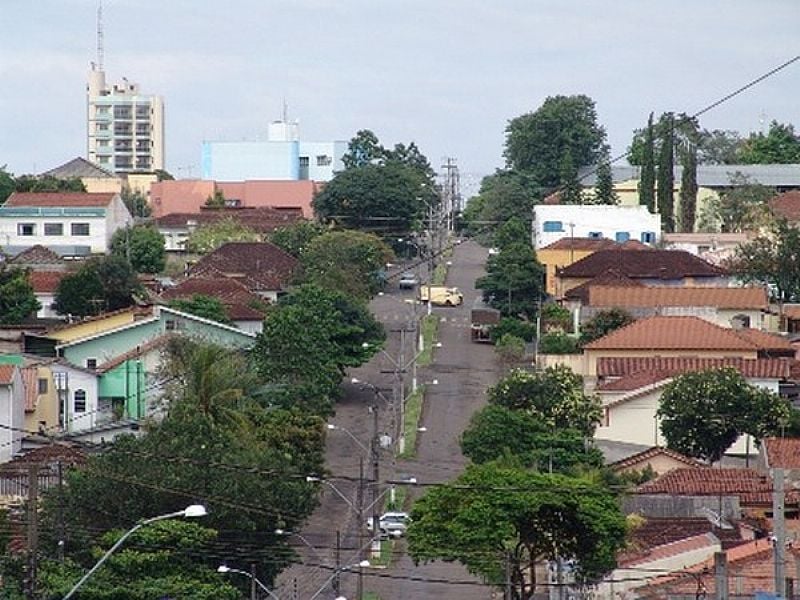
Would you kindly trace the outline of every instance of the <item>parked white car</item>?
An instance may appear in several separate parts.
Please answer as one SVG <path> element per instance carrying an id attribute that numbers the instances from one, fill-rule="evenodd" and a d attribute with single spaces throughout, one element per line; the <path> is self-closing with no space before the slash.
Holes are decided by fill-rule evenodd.
<path id="1" fill-rule="evenodd" d="M 380 533 L 386 534 L 395 537 L 401 537 L 405 534 L 410 518 L 408 513 L 392 511 L 385 513 L 379 517 L 379 527 Z M 372 520 L 371 518 L 366 521 L 367 529 L 372 530 Z"/>

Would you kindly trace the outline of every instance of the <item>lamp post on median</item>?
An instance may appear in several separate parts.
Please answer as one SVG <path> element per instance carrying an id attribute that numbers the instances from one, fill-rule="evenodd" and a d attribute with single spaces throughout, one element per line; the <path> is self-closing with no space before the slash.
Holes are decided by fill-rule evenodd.
<path id="1" fill-rule="evenodd" d="M 268 587 L 255 577 L 255 575 L 246 571 L 228 567 L 224 565 L 220 565 L 217 569 L 217 572 L 223 574 L 232 573 L 242 575 L 250 578 L 252 584 L 251 587 L 251 600 L 257 600 L 256 586 L 257 586 L 264 591 L 271 597 L 276 600 L 280 600 Z"/>
<path id="2" fill-rule="evenodd" d="M 141 528 L 152 523 L 159 521 L 177 518 L 199 518 L 207 515 L 206 508 L 202 505 L 191 505 L 182 510 L 142 520 L 130 529 L 119 539 L 73 587 L 64 597 L 63 600 L 69 600 L 75 593 L 102 565 L 131 535 Z"/>

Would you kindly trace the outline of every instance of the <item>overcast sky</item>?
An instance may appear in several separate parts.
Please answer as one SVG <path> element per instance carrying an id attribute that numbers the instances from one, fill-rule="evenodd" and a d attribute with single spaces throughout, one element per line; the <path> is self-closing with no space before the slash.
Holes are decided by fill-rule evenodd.
<path id="1" fill-rule="evenodd" d="M 347 140 L 360 128 L 372 129 L 386 145 L 414 140 L 437 168 L 445 156 L 455 157 L 464 175 L 476 177 L 503 165 L 504 128 L 510 118 L 536 109 L 548 95 L 586 94 L 593 98 L 615 154 L 625 151 L 633 129 L 642 126 L 650 111 L 674 110 L 692 113 L 800 53 L 800 2 L 796 0 L 335 0 L 104 0 L 105 68 L 109 84 L 126 78 L 139 83 L 143 92 L 162 95 L 165 101 L 167 169 L 179 177 L 198 176 L 202 140 L 265 139 L 267 123 L 280 117 L 285 97 L 291 119 L 300 119 L 301 140 Z M 85 84 L 90 61 L 96 58 L 96 0 L 0 0 L 0 161 L 13 173 L 41 172 L 85 153 Z M 751 132 L 773 119 L 800 125 L 800 62 L 706 115 L 700 122 L 703 127 Z"/>

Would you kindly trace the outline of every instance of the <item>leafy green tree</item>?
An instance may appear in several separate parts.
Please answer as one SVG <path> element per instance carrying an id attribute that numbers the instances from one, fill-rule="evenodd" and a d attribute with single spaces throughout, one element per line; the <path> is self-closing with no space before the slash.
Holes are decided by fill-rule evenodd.
<path id="1" fill-rule="evenodd" d="M 146 197 L 140 190 L 132 190 L 130 187 L 126 186 L 122 190 L 121 195 L 121 199 L 132 216 L 142 218 L 151 216 L 152 211 Z"/>
<path id="2" fill-rule="evenodd" d="M 229 217 L 196 228 L 188 237 L 186 247 L 189 252 L 203 254 L 210 253 L 226 243 L 231 242 L 248 242 L 261 241 L 260 235 L 236 219 Z"/>
<path id="3" fill-rule="evenodd" d="M 730 185 L 728 189 L 708 202 L 704 213 L 701 218 L 701 226 L 704 230 L 711 231 L 719 230 L 724 233 L 731 233 L 757 230 L 770 223 L 771 218 L 768 205 L 768 201 L 777 194 L 773 188 L 752 181 L 745 175 L 737 171 L 730 176 Z"/>
<path id="4" fill-rule="evenodd" d="M 641 164 L 642 170 L 639 185 L 639 203 L 647 207 L 650 212 L 654 214 L 656 205 L 655 196 L 656 171 L 655 162 L 655 137 L 652 111 L 649 116 L 647 126 L 645 130 L 642 146 L 642 157 Z M 631 164 L 637 164 L 630 156 Z M 629 150 L 630 154 L 633 155 L 635 151 Z"/>
<path id="5" fill-rule="evenodd" d="M 768 286 L 775 299 L 781 302 L 794 302 L 800 300 L 800 231 L 784 222 L 779 222 L 773 226 L 772 231 L 749 242 L 739 245 L 736 249 L 734 255 L 724 266 L 745 283 L 755 283 Z"/>
<path id="6" fill-rule="evenodd" d="M 564 204 L 583 204 L 582 187 L 578 179 L 578 174 L 577 169 L 574 164 L 572 156 L 569 150 L 565 149 L 559 165 L 559 173 L 560 201 Z"/>
<path id="7" fill-rule="evenodd" d="M 353 138 L 348 142 L 348 151 L 342 156 L 342 161 L 346 169 L 357 168 L 367 165 L 380 163 L 385 160 L 387 154 L 386 150 L 381 144 L 377 136 L 370 130 L 359 130 Z"/>
<path id="8" fill-rule="evenodd" d="M 619 203 L 619 198 L 614 188 L 611 166 L 610 151 L 608 145 L 604 144 L 601 149 L 596 170 L 597 183 L 596 184 L 596 192 L 594 202 L 600 204 L 615 205 Z"/>
<path id="9" fill-rule="evenodd" d="M 13 325 L 21 323 L 25 319 L 38 311 L 41 306 L 35 296 L 34 291 L 29 279 L 29 270 L 11 267 L 4 260 L 0 260 L 0 325 Z"/>
<path id="10" fill-rule="evenodd" d="M 694 233 L 696 212 L 698 187 L 697 178 L 697 149 L 693 146 L 683 151 L 680 196 L 680 227 L 683 232 Z"/>
<path id="11" fill-rule="evenodd" d="M 138 225 L 130 228 L 122 228 L 116 231 L 112 237 L 111 244 L 111 251 L 113 255 L 122 257 L 129 261 L 134 270 L 139 273 L 158 273 L 164 270 L 166 263 L 165 238 L 153 225 Z"/>
<path id="12" fill-rule="evenodd" d="M 80 178 L 75 177 L 65 179 L 57 178 L 51 175 L 38 176 L 36 175 L 22 175 L 16 178 L 16 192 L 86 192 L 86 189 Z"/>
<path id="13" fill-rule="evenodd" d="M 273 401 L 284 406 L 300 406 L 317 414 L 329 415 L 334 400 L 338 397 L 340 384 L 345 368 L 362 364 L 381 348 L 385 335 L 384 330 L 364 305 L 353 301 L 343 293 L 310 285 L 298 288 L 280 301 L 278 307 L 268 314 L 254 351 L 254 358 L 260 374 L 273 384 L 279 386 Z"/>
<path id="14" fill-rule="evenodd" d="M 495 343 L 495 348 L 496 352 L 504 362 L 508 364 L 518 363 L 525 357 L 525 340 L 519 337 L 509 333 L 504 333 Z"/>
<path id="15" fill-rule="evenodd" d="M 524 222 L 529 222 L 533 208 L 542 197 L 542 191 L 529 174 L 507 171 L 499 171 L 494 174 L 483 178 L 479 194 L 469 201 L 464 211 L 464 218 L 468 232 L 480 241 L 487 242 L 498 226 L 513 218 L 517 218 Z"/>
<path id="16" fill-rule="evenodd" d="M 673 131 L 674 123 L 672 113 L 667 113 L 667 122 L 662 131 L 662 137 L 658 165 L 658 180 L 656 192 L 656 204 L 661 215 L 662 229 L 666 232 L 675 232 L 674 207 L 674 135 Z"/>
<path id="17" fill-rule="evenodd" d="M 200 294 L 194 294 L 191 298 L 177 299 L 172 300 L 167 304 L 172 308 L 204 318 L 226 324 L 232 323 L 223 304 L 218 298 Z"/>
<path id="18" fill-rule="evenodd" d="M 503 335 L 508 334 L 521 338 L 526 342 L 532 342 L 536 335 L 536 325 L 534 323 L 513 318 L 503 317 L 499 323 L 492 328 L 490 335 L 492 341 L 496 343 Z"/>
<path id="19" fill-rule="evenodd" d="M 325 233 L 326 228 L 317 222 L 312 221 L 302 220 L 287 226 L 279 228 L 270 234 L 269 241 L 298 259 L 309 245 L 313 239 Z"/>
<path id="20" fill-rule="evenodd" d="M 211 208 L 224 208 L 226 205 L 226 200 L 224 195 L 221 189 L 215 189 L 214 193 L 207 198 L 205 202 L 205 206 Z"/>
<path id="21" fill-rule="evenodd" d="M 497 405 L 488 405 L 474 414 L 461 439 L 462 453 L 477 464 L 501 459 L 505 456 L 512 456 L 525 466 L 541 471 L 569 473 L 578 465 L 599 469 L 604 463 L 602 452 L 596 448 L 588 446 L 584 433 L 574 429 L 552 429 L 545 426 L 534 416 L 526 412 L 513 410 Z"/>
<path id="22" fill-rule="evenodd" d="M 800 137 L 795 133 L 793 124 L 782 124 L 776 121 L 772 121 L 767 134 L 759 133 L 753 133 L 747 139 L 743 141 L 739 149 L 738 156 L 739 161 L 744 164 L 791 164 L 800 163 Z"/>
<path id="23" fill-rule="evenodd" d="M 538 352 L 542 354 L 575 354 L 580 352 L 578 340 L 573 337 L 562 332 L 549 332 L 540 337 L 538 343 Z"/>
<path id="24" fill-rule="evenodd" d="M 586 95 L 548 97 L 538 110 L 513 118 L 507 126 L 504 156 L 509 169 L 530 174 L 539 186 L 553 188 L 560 184 L 560 163 L 568 153 L 575 169 L 594 164 L 605 139 L 605 130 L 598 124 L 594 101 Z"/>
<path id="25" fill-rule="evenodd" d="M 572 329 L 573 321 L 572 312 L 567 308 L 553 302 L 543 304 L 540 318 L 542 330 L 546 331 L 556 330 L 559 331 L 567 332 Z"/>
<path id="26" fill-rule="evenodd" d="M 742 142 L 740 135 L 736 131 L 716 130 L 703 130 L 700 134 L 700 139 L 697 147 L 698 155 L 698 162 L 702 164 L 738 164 L 738 155 Z"/>
<path id="27" fill-rule="evenodd" d="M 7 171 L 7 165 L 3 165 L 0 169 L 0 205 L 4 204 L 7 199 L 16 189 L 16 183 L 13 175 Z"/>
<path id="28" fill-rule="evenodd" d="M 55 294 L 55 308 L 58 313 L 80 316 L 95 315 L 105 311 L 111 311 L 131 306 L 134 302 L 134 297 L 141 289 L 135 272 L 125 258 L 113 254 L 107 256 L 91 259 L 86 262 L 74 273 L 66 276 L 60 281 Z"/>
<path id="29" fill-rule="evenodd" d="M 611 308 L 611 309 L 600 311 L 589 320 L 581 326 L 581 332 L 580 341 L 581 345 L 585 345 L 631 323 L 635 320 L 633 316 L 625 310 L 617 308 Z"/>
<path id="30" fill-rule="evenodd" d="M 163 169 L 156 169 L 153 173 L 155 174 L 158 182 L 165 181 L 171 181 L 175 179 L 174 176 L 167 171 Z"/>
<path id="31" fill-rule="evenodd" d="M 661 420 L 660 427 L 669 447 L 689 456 L 713 462 L 718 461 L 739 436 L 746 433 L 758 439 L 779 433 L 790 417 L 790 404 L 772 392 L 749 385 L 741 374 L 734 368 L 723 368 L 684 374 L 677 377 L 668 385 L 661 397 L 657 415 Z"/>
<path id="32" fill-rule="evenodd" d="M 381 274 L 394 256 L 390 248 L 376 235 L 357 231 L 331 231 L 315 237 L 311 240 L 301 256 L 301 262 L 303 270 L 302 281 L 345 293 L 359 300 L 366 300 L 379 291 L 382 285 Z"/>
<path id="33" fill-rule="evenodd" d="M 521 468 L 492 463 L 470 466 L 453 484 L 432 488 L 415 503 L 408 532 L 409 552 L 416 563 L 440 559 L 460 562 L 472 573 L 501 588 L 505 586 L 507 566 L 510 572 L 511 596 L 515 600 L 531 600 L 537 591 L 535 564 L 545 560 L 575 560 L 578 581 L 595 581 L 616 566 L 615 555 L 625 544 L 626 524 L 615 497 L 607 489 L 587 481 L 556 474 L 539 474 Z"/>
<path id="34" fill-rule="evenodd" d="M 493 246 L 501 250 L 509 247 L 517 243 L 532 245 L 530 225 L 518 217 L 514 216 L 497 228 L 493 235 Z"/>
<path id="35" fill-rule="evenodd" d="M 147 600 L 166 597 L 185 600 L 214 600 L 221 599 L 236 600 L 241 597 L 239 591 L 219 575 L 214 568 L 197 559 L 196 555 L 205 552 L 212 553 L 217 539 L 217 532 L 191 522 L 163 521 L 141 529 L 131 536 L 121 550 L 111 556 L 101 569 L 81 587 L 79 595 L 82 600 L 106 600 L 110 598 L 123 598 L 131 600 Z M 39 597 L 62 598 L 82 576 L 84 570 L 72 560 L 61 562 L 49 558 L 41 563 L 38 576 Z M 100 537 L 98 547 L 93 548 L 93 558 L 99 560 L 101 554 L 117 540 L 123 532 L 118 530 L 108 532 Z"/>
<path id="36" fill-rule="evenodd" d="M 534 373 L 516 369 L 488 390 L 489 402 L 512 410 L 523 411 L 531 415 L 548 428 L 553 429 L 576 429 L 584 435 L 591 437 L 602 416 L 600 400 L 596 396 L 584 394 L 582 378 L 567 367 L 559 365 Z"/>
<path id="37" fill-rule="evenodd" d="M 504 316 L 515 316 L 522 315 L 531 319 L 536 316 L 539 302 L 543 294 L 544 268 L 538 261 L 530 243 L 516 242 L 503 249 L 496 255 L 490 256 L 487 265 L 487 274 L 476 281 L 475 286 L 483 291 L 483 298 L 489 305 L 502 311 Z"/>

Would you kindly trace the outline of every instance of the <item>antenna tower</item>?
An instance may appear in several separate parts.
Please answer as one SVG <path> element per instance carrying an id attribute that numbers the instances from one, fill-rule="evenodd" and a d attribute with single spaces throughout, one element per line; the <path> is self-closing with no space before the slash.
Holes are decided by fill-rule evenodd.
<path id="1" fill-rule="evenodd" d="M 99 0 L 97 12 L 97 64 L 99 72 L 104 70 L 104 37 L 102 15 L 102 0 Z"/>
<path id="2" fill-rule="evenodd" d="M 454 221 L 455 215 L 461 212 L 462 208 L 461 204 L 460 183 L 460 177 L 458 168 L 456 164 L 456 159 L 447 157 L 444 164 L 441 168 L 445 170 L 444 177 L 444 182 L 442 187 L 443 207 L 448 229 L 452 232 L 454 225 Z"/>

